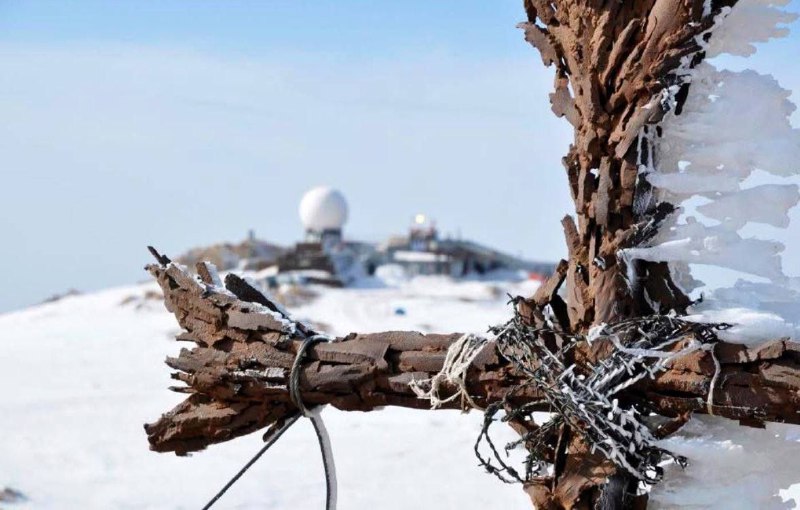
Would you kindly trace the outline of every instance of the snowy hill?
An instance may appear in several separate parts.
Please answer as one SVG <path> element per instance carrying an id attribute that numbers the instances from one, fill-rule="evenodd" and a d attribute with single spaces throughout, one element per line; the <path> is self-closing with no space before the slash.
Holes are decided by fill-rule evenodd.
<path id="1" fill-rule="evenodd" d="M 0 372 L 0 484 L 22 492 L 28 499 L 7 508 L 117 508 L 199 508 L 262 444 L 257 433 L 185 458 L 150 452 L 141 426 L 181 400 L 181 396 L 165 390 L 172 382 L 163 360 L 181 348 L 172 338 L 179 326 L 153 295 L 158 286 L 149 283 L 64 299 L 0 317 L 3 368 Z M 505 485 L 479 469 L 472 451 L 482 417 L 476 413 L 465 415 L 451 411 L 424 412 L 394 409 L 370 413 L 344 413 L 328 408 L 324 413 L 332 437 L 339 478 L 339 509 L 475 508 L 531 508 L 521 487 Z M 680 435 L 668 440 L 670 450 L 687 455 L 692 463 L 686 471 L 671 466 L 665 481 L 653 491 L 657 508 L 693 505 L 697 508 L 792 508 L 795 501 L 782 502 L 789 495 L 800 498 L 799 489 L 785 490 L 800 480 L 800 429 L 771 425 L 765 430 L 746 429 L 716 418 L 695 419 Z M 312 320 L 336 334 L 394 329 L 448 332 L 466 330 L 479 332 L 509 316 L 506 293 L 528 295 L 535 289 L 535 282 L 481 281 L 453 281 L 443 278 L 416 279 L 363 288 L 341 289 L 314 288 L 317 298 L 290 309 L 297 318 Z M 311 425 L 302 422 L 287 433 L 269 453 L 219 502 L 216 508 L 318 509 L 324 506 L 324 485 L 321 463 Z"/>

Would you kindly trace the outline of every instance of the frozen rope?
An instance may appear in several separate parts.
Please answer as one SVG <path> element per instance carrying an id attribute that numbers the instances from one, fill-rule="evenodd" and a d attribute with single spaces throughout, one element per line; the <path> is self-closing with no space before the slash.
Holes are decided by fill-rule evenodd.
<path id="1" fill-rule="evenodd" d="M 441 371 L 431 378 L 419 381 L 412 379 L 409 385 L 418 398 L 430 400 L 432 409 L 438 409 L 443 405 L 460 398 L 462 410 L 467 411 L 471 408 L 482 410 L 469 394 L 466 384 L 467 371 L 482 350 L 487 344 L 487 338 L 472 334 L 465 334 L 449 346 Z M 443 384 L 459 388 L 454 394 L 442 400 L 440 394 Z"/>
<path id="2" fill-rule="evenodd" d="M 321 416 L 321 412 L 324 406 L 316 406 L 309 410 L 303 402 L 300 390 L 300 370 L 302 366 L 302 362 L 309 347 L 316 343 L 328 341 L 328 338 L 322 335 L 315 335 L 305 339 L 298 350 L 290 372 L 289 385 L 289 395 L 292 402 L 304 416 L 309 418 L 314 428 L 319 444 L 322 457 L 326 484 L 326 510 L 336 510 L 338 498 L 336 472 L 330 438 Z"/>

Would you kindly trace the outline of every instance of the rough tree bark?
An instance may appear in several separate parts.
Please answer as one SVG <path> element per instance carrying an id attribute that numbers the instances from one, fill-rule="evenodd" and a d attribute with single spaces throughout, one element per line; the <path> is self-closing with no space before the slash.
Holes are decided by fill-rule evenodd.
<path id="1" fill-rule="evenodd" d="M 650 136 L 662 136 L 656 125 L 671 107 L 680 111 L 689 86 L 677 72 L 682 67 L 697 65 L 704 57 L 701 42 L 714 35 L 709 32 L 722 8 L 733 6 L 737 0 L 638 0 L 634 1 L 580 0 L 523 0 L 528 22 L 521 24 L 527 41 L 539 50 L 544 65 L 556 67 L 554 90 L 550 97 L 553 112 L 571 123 L 576 138 L 564 160 L 578 224 L 569 215 L 562 220 L 570 259 L 566 268 L 566 303 L 556 296 L 533 303 L 528 312 L 535 319 L 536 311 L 548 305 L 562 312 L 562 325 L 574 332 L 586 331 L 591 325 L 655 313 L 684 312 L 691 301 L 672 281 L 666 264 L 632 260 L 629 268 L 618 254 L 619 250 L 639 244 L 655 233 L 661 220 L 675 209 L 670 203 L 654 203 L 646 180 L 639 178 L 639 166 L 657 158 Z M 545 487 L 536 487 L 530 494 L 542 505 L 550 498 Z M 612 503 L 601 497 L 608 507 L 631 506 L 617 497 Z M 672 86 L 680 89 L 669 102 L 664 93 Z M 571 474 L 569 468 L 561 476 L 567 484 Z M 588 487 L 585 492 L 596 493 L 596 487 Z M 632 487 L 633 479 L 622 483 Z M 577 480 L 584 478 L 578 471 Z"/>
<path id="2" fill-rule="evenodd" d="M 172 388 L 191 396 L 146 429 L 152 450 L 184 454 L 273 425 L 296 412 L 287 389 L 290 370 L 301 342 L 315 333 L 303 325 L 286 319 L 274 304 L 242 280 L 229 274 L 224 288 L 215 280 L 213 270 L 204 264 L 198 265 L 199 280 L 178 266 L 166 263 L 147 266 L 162 288 L 166 304 L 185 331 L 177 339 L 197 344 L 166 363 L 176 370 L 172 377 L 186 385 Z M 695 412 L 715 414 L 755 425 L 768 421 L 800 422 L 800 345 L 777 339 L 755 349 L 721 342 L 714 351 L 722 367 L 710 410 L 706 403 L 716 368 L 709 352 L 698 351 L 680 359 L 654 380 L 645 379 L 619 396 L 621 400 L 648 402 L 659 414 L 675 419 L 664 424 L 661 434 L 665 435 Z M 384 332 L 371 334 L 352 334 L 337 341 L 312 345 L 301 371 L 300 388 L 303 401 L 310 405 L 329 404 L 346 411 L 368 411 L 388 405 L 428 410 L 431 403 L 416 396 L 409 385 L 412 379 L 425 381 L 441 370 L 447 350 L 461 334 L 425 335 L 415 332 Z M 595 483 L 615 474 L 615 468 L 598 455 L 591 455 L 575 436 L 563 472 L 571 474 L 554 487 L 550 479 L 533 480 L 528 489 L 539 508 L 580 508 L 579 502 L 594 502 L 602 496 Z M 473 362 L 466 375 L 466 387 L 477 405 L 483 407 L 508 397 L 510 389 L 525 378 L 490 343 Z M 597 341 L 576 355 L 576 363 L 584 365 L 605 357 L 611 346 Z M 542 397 L 534 386 L 512 395 L 511 404 L 524 403 Z M 442 398 L 452 395 L 456 388 L 445 386 Z M 460 401 L 452 401 L 443 408 L 462 408 Z"/>
<path id="3" fill-rule="evenodd" d="M 671 280 L 666 264 L 622 260 L 618 251 L 641 243 L 656 232 L 660 221 L 675 209 L 671 204 L 654 202 L 647 182 L 639 177 L 639 166 L 657 159 L 651 140 L 662 135 L 657 124 L 671 107 L 679 111 L 689 86 L 676 70 L 697 64 L 704 58 L 701 43 L 708 38 L 716 15 L 736 0 L 524 0 L 528 21 L 522 24 L 526 40 L 538 49 L 545 65 L 555 67 L 555 90 L 550 96 L 553 112 L 573 124 L 576 138 L 564 160 L 577 222 L 570 215 L 562 220 L 569 256 L 534 296 L 517 303 L 519 313 L 533 326 L 546 325 L 548 316 L 563 334 L 585 333 L 592 325 L 659 313 L 684 312 L 690 301 Z M 272 303 L 234 276 L 225 281 L 229 292 L 221 292 L 207 266 L 199 265 L 200 283 L 164 259 L 148 268 L 164 289 L 165 301 L 186 331 L 178 338 L 198 344 L 166 362 L 178 371 L 172 376 L 187 385 L 173 389 L 191 394 L 187 400 L 146 428 L 153 450 L 186 453 L 263 428 L 295 412 L 286 389 L 288 373 L 301 340 L 315 332 L 286 320 Z M 676 361 L 654 379 L 645 379 L 624 391 L 620 399 L 645 403 L 660 415 L 672 418 L 658 433 L 667 435 L 694 413 L 710 412 L 756 426 L 766 421 L 799 423 L 800 345 L 778 339 L 755 349 L 719 342 L 713 351 L 721 367 L 714 385 L 715 363 L 710 351 L 696 351 Z M 460 335 L 423 335 L 412 332 L 388 332 L 368 335 L 352 334 L 336 342 L 312 346 L 300 380 L 303 400 L 311 404 L 330 404 L 340 409 L 367 411 L 381 406 L 430 407 L 409 389 L 411 379 L 428 379 L 441 369 L 447 349 Z M 525 487 L 537 508 L 642 508 L 647 496 L 635 496 L 636 480 L 601 456 L 591 453 L 579 431 L 564 430 L 553 449 L 554 476 L 533 480 Z M 466 388 L 479 406 L 503 400 L 523 376 L 493 348 L 487 348 L 467 372 Z M 613 348 L 608 342 L 600 341 L 578 347 L 571 362 L 582 368 L 605 358 Z M 521 403 L 538 399 L 536 387 L 512 396 Z"/>
<path id="4" fill-rule="evenodd" d="M 734 5 L 735 0 L 705 2 L 701 0 L 638 0 L 634 1 L 576 0 L 524 0 L 528 21 L 521 24 L 527 41 L 539 50 L 544 65 L 556 67 L 554 91 L 550 96 L 553 112 L 574 126 L 575 140 L 564 160 L 578 224 L 569 216 L 562 221 L 569 252 L 566 305 L 571 329 L 579 331 L 592 324 L 669 310 L 684 311 L 690 300 L 672 282 L 665 264 L 638 262 L 630 269 L 617 256 L 618 250 L 641 243 L 651 220 L 656 223 L 675 208 L 650 201 L 647 182 L 638 178 L 639 165 L 656 156 L 649 141 L 640 134 L 660 121 L 671 105 L 662 94 L 671 86 L 680 86 L 674 107 L 679 110 L 689 86 L 676 73 L 685 57 L 695 66 L 704 57 L 698 38 L 706 37 L 722 7 Z"/>

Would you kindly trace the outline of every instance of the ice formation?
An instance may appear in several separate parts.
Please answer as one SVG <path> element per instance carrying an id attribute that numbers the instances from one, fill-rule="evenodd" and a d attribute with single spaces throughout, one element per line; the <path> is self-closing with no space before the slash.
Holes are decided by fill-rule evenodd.
<path id="1" fill-rule="evenodd" d="M 640 175 L 656 188 L 656 198 L 681 206 L 678 212 L 666 222 L 658 236 L 646 245 L 623 251 L 623 257 L 669 262 L 675 281 L 690 293 L 698 283 L 689 276 L 689 264 L 705 264 L 734 270 L 756 278 L 740 280 L 730 288 L 716 289 L 691 311 L 698 320 L 720 320 L 737 324 L 728 334 L 728 340 L 751 344 L 772 338 L 786 336 L 800 339 L 800 308 L 793 305 L 799 301 L 797 280 L 786 276 L 781 265 L 782 244 L 776 241 L 744 236 L 741 231 L 746 224 L 757 223 L 785 229 L 789 222 L 788 211 L 800 201 L 798 185 L 784 182 L 800 173 L 800 132 L 791 126 L 789 117 L 796 108 L 789 100 L 790 91 L 781 88 L 774 78 L 749 70 L 738 72 L 718 69 L 707 61 L 690 69 L 688 58 L 685 67 L 677 72 L 691 83 L 686 100 L 681 109 L 670 112 L 660 124 L 662 136 L 656 137 L 652 129 L 639 135 L 655 146 L 655 159 L 640 165 Z M 784 25 L 796 17 L 781 9 L 789 0 L 742 0 L 719 16 L 708 42 L 700 40 L 708 57 L 726 54 L 748 56 L 755 52 L 755 43 L 787 35 L 788 29 Z M 783 182 L 752 185 L 749 178 L 758 170 L 782 178 Z M 666 100 L 674 104 L 675 89 L 668 91 Z"/>
<path id="2" fill-rule="evenodd" d="M 678 434 L 661 442 L 661 446 L 691 459 L 686 468 L 673 464 L 665 465 L 666 474 L 663 481 L 652 488 L 648 508 L 661 509 L 689 508 L 698 509 L 755 509 L 770 510 L 796 508 L 797 500 L 791 500 L 790 494 L 796 494 L 797 473 L 800 468 L 800 444 L 797 426 L 769 423 L 764 430 L 741 426 L 723 418 L 706 416 L 693 418 Z"/>

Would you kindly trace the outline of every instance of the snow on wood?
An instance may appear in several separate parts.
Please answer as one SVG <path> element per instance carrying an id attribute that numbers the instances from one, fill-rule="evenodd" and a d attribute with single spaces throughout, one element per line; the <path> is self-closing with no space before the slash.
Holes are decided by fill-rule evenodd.
<path id="1" fill-rule="evenodd" d="M 168 359 L 168 364 L 178 371 L 172 377 L 188 385 L 178 390 L 191 396 L 146 429 L 153 449 L 183 454 L 246 434 L 275 422 L 293 411 L 287 388 L 287 380 L 301 334 L 286 333 L 280 324 L 269 333 L 239 326 L 236 312 L 253 306 L 248 301 L 220 299 L 213 290 L 200 295 L 193 290 L 193 278 L 177 274 L 174 267 L 149 266 L 165 293 L 165 298 L 182 326 L 191 332 L 201 318 L 209 315 L 207 307 L 217 308 L 219 320 L 213 326 L 226 341 L 207 346 L 202 340 L 195 349 L 183 349 L 178 357 Z M 800 403 L 795 396 L 800 389 L 800 346 L 777 339 L 769 345 L 751 349 L 733 344 L 718 343 L 714 350 L 689 350 L 686 354 L 664 363 L 663 372 L 619 390 L 621 400 L 641 399 L 665 417 L 710 412 L 756 425 L 768 420 L 800 423 Z M 309 404 L 330 404 L 342 410 L 370 410 L 389 405 L 419 409 L 430 405 L 416 397 L 410 380 L 428 380 L 441 371 L 449 348 L 462 334 L 434 335 L 397 331 L 381 333 L 348 335 L 334 342 L 312 346 L 300 378 L 303 400 Z M 481 408 L 499 400 L 527 402 L 540 396 L 539 389 L 531 385 L 523 392 L 508 393 L 524 378 L 490 342 L 463 375 L 463 388 Z M 596 363 L 614 349 L 612 339 L 595 336 L 592 342 L 576 346 L 576 366 Z M 457 394 L 458 386 L 444 384 L 440 389 L 444 407 L 458 408 L 460 404 L 446 399 Z M 714 387 L 710 383 L 716 373 L 714 357 L 728 383 Z"/>
<path id="2" fill-rule="evenodd" d="M 458 373 L 456 388 L 437 389 L 439 402 L 462 391 L 473 406 L 497 410 L 501 403 L 531 456 L 548 471 L 526 471 L 525 488 L 536 506 L 548 510 L 579 507 L 630 508 L 647 504 L 647 494 L 636 492 L 641 480 L 659 480 L 657 464 L 664 453 L 647 438 L 676 431 L 694 413 L 708 413 L 738 420 L 744 425 L 762 426 L 767 421 L 798 422 L 799 347 L 781 337 L 753 347 L 722 342 L 712 331 L 725 325 L 706 327 L 677 319 L 691 304 L 684 290 L 689 262 L 718 264 L 787 284 L 779 263 L 780 244 L 741 236 L 738 229 L 752 221 L 784 225 L 786 212 L 797 200 L 797 189 L 765 186 L 741 190 L 741 183 L 756 167 L 778 175 L 792 175 L 795 169 L 785 167 L 786 159 L 797 154 L 797 137 L 786 119 L 792 107 L 775 83 L 754 73 L 727 74 L 701 64 L 715 32 L 734 11 L 736 2 L 672 1 L 610 2 L 601 11 L 583 0 L 545 1 L 526 0 L 527 23 L 522 24 L 527 41 L 540 50 L 543 62 L 556 68 L 552 107 L 575 127 L 575 141 L 564 161 L 577 214 L 562 221 L 569 254 L 566 266 L 536 300 L 516 299 L 515 329 L 525 360 L 503 349 L 488 340 L 473 364 Z M 196 292 L 189 277 L 159 260 L 160 266 L 151 266 L 179 323 L 199 340 L 197 347 L 168 360 L 189 398 L 147 428 L 153 449 L 187 453 L 284 419 L 293 409 L 283 378 L 299 343 L 315 333 L 298 322 L 291 331 L 243 319 L 249 300 L 228 286 L 236 298 Z M 363 335 L 351 334 L 329 345 L 324 358 L 312 350 L 309 362 L 300 368 L 300 393 L 308 404 L 330 404 L 344 410 L 371 410 L 385 406 L 422 407 L 403 383 L 444 373 L 450 347 L 462 335 L 424 336 L 414 332 L 372 334 L 368 343 Z M 629 349 L 615 337 L 596 336 L 589 343 L 583 335 L 598 323 L 630 325 L 642 349 Z M 718 225 L 704 225 L 694 217 L 680 218 L 679 201 L 701 190 L 712 202 L 701 209 Z M 530 415 L 515 414 L 522 409 L 556 411 L 556 419 L 538 436 Z M 663 178 L 664 189 L 654 188 L 647 175 L 689 173 L 699 175 L 683 185 L 676 179 Z M 751 125 L 764 126 L 762 138 L 748 139 L 751 126 L 737 124 L 730 111 L 754 117 Z M 584 380 L 604 382 L 614 380 L 611 393 L 581 390 Z M 654 339 L 645 331 L 657 324 L 657 335 L 674 332 L 653 354 Z M 771 200 L 746 216 L 735 210 L 751 200 Z M 652 357 L 659 359 L 644 373 L 631 374 L 632 366 Z M 646 421 L 632 418 L 640 408 L 648 412 Z M 758 99 L 736 111 L 736 105 L 753 96 Z M 647 459 L 637 455 L 637 447 L 646 444 Z M 536 379 L 544 370 L 559 380 Z M 597 417 L 586 409 L 600 402 Z M 253 300 L 272 310 L 264 296 Z M 758 21 L 772 19 L 769 7 Z"/>

